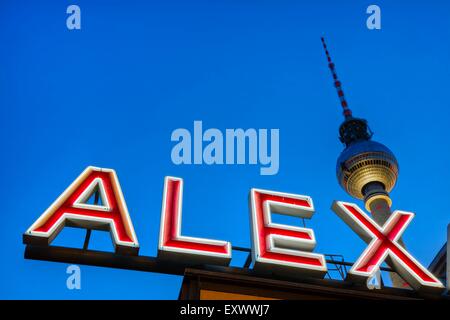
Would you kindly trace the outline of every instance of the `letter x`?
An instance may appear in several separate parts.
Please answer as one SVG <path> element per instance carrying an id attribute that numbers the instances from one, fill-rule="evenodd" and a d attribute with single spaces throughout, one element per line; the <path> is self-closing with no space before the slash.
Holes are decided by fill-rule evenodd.
<path id="1" fill-rule="evenodd" d="M 374 275 L 384 261 L 393 269 L 416 290 L 431 289 L 444 289 L 442 283 L 425 268 L 397 242 L 413 218 L 415 213 L 400 211 L 393 212 L 382 228 L 355 204 L 338 201 L 335 201 L 332 207 L 336 214 L 342 218 L 368 245 L 366 249 L 352 267 L 348 274 L 354 278 L 361 278 L 366 279 Z"/>

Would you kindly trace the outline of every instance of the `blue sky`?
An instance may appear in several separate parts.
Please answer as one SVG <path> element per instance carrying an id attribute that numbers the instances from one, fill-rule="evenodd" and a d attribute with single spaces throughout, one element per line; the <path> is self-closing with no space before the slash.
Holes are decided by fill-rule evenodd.
<path id="1" fill-rule="evenodd" d="M 185 178 L 183 234 L 231 241 L 233 245 L 249 247 L 248 191 L 252 187 L 309 195 L 314 199 L 316 214 L 307 226 L 314 228 L 318 243 L 317 252 L 343 254 L 348 261 L 355 261 L 366 245 L 329 209 L 333 200 L 354 201 L 338 185 L 335 176 L 335 161 L 342 149 L 336 133 L 342 117 L 320 40 L 325 34 L 353 114 L 368 119 L 376 140 L 385 143 L 395 154 L 400 164 L 400 177 L 392 194 L 393 208 L 416 212 L 416 216 L 403 236 L 409 251 L 427 266 L 445 241 L 450 215 L 447 202 L 450 194 L 449 101 L 448 91 L 450 44 L 449 3 L 442 1 L 312 1 L 308 3 L 294 1 L 3 1 L 0 5 L 0 118 L 2 218 L 0 280 L 0 298 L 146 298 L 175 299 L 178 295 L 182 278 L 174 276 L 82 266 L 82 290 L 66 289 L 66 264 L 24 260 L 22 234 L 77 176 L 89 165 L 116 169 L 141 246 L 141 255 L 156 255 L 163 179 L 166 174 Z M 171 160 L 171 132 L 178 128 L 193 129 L 193 120 L 202 120 L 204 128 L 280 128 L 280 170 L 276 176 L 260 176 L 258 166 L 175 166 Z M 84 230 L 67 228 L 55 240 L 54 244 L 81 247 L 84 239 Z M 382 8 L 382 30 L 366 29 L 366 6 L 375 3 Z M 81 7 L 82 30 L 71 31 L 66 28 L 66 7 L 75 3 Z M 111 250 L 109 234 L 94 231 L 91 242 L 92 249 Z M 245 257 L 237 255 L 232 265 L 242 264 Z"/>

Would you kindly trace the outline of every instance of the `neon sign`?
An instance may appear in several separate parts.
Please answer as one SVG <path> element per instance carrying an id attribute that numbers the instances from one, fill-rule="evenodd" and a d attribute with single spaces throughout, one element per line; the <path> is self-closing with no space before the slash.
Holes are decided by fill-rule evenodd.
<path id="1" fill-rule="evenodd" d="M 88 167 L 26 231 L 23 238 L 25 244 L 49 245 L 61 230 L 65 226 L 103 230 L 109 230 L 117 254 L 138 255 L 139 245 L 115 171 L 111 169 Z M 252 241 L 252 256 L 255 270 L 301 277 L 314 277 L 323 278 L 328 268 L 323 254 L 313 252 L 316 245 L 315 235 L 312 229 L 282 224 L 272 223 L 272 212 L 280 214 L 311 219 L 314 213 L 313 200 L 307 196 L 257 189 L 251 189 L 249 198 Z M 366 281 L 378 271 L 384 261 L 416 290 L 427 291 L 444 291 L 444 285 L 414 258 L 410 253 L 397 242 L 414 216 L 413 212 L 395 211 L 383 226 L 379 226 L 362 210 L 355 204 L 338 201 L 334 201 L 332 208 L 368 245 L 357 261 L 348 272 L 351 279 L 355 281 Z M 164 184 L 158 252 L 158 259 L 171 261 L 204 264 L 228 265 L 232 259 L 231 243 L 226 241 L 189 237 L 181 234 L 183 189 L 183 179 L 174 177 L 166 177 Z M 88 200 L 96 192 L 101 198 L 101 204 L 88 204 Z"/>
<path id="2" fill-rule="evenodd" d="M 28 244 L 50 244 L 64 226 L 68 226 L 101 230 L 110 230 L 113 242 L 117 253 L 121 253 L 138 254 L 139 246 L 117 176 L 114 170 L 92 167 L 88 167 L 82 173 L 31 226 L 24 235 L 24 242 Z M 98 189 L 102 200 L 102 205 L 95 205 L 86 203 L 87 199 Z"/>

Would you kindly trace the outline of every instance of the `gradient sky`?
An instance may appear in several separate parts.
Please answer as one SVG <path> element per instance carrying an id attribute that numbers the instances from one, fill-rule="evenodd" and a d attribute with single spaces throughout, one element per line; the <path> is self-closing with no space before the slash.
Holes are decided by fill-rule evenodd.
<path id="1" fill-rule="evenodd" d="M 66 289 L 66 264 L 23 259 L 22 234 L 88 165 L 116 169 L 141 247 L 141 255 L 156 255 L 163 181 L 165 174 L 185 178 L 183 218 L 184 235 L 232 241 L 232 245 L 250 247 L 248 192 L 251 187 L 309 195 L 313 198 L 317 213 L 307 225 L 314 228 L 318 243 L 317 252 L 343 254 L 347 261 L 355 261 L 366 244 L 329 209 L 333 200 L 355 201 L 338 186 L 335 175 L 335 161 L 342 149 L 337 132 L 342 116 L 320 40 L 325 34 L 353 114 L 368 119 L 375 139 L 384 143 L 395 153 L 400 164 L 400 177 L 392 194 L 393 208 L 416 212 L 416 217 L 403 235 L 409 251 L 427 266 L 446 240 L 446 229 L 450 219 L 448 204 L 450 189 L 450 147 L 449 138 L 450 104 L 448 80 L 450 76 L 450 3 L 443 1 L 328 1 L 216 1 L 13 1 L 0 2 L 0 117 L 2 220 L 0 278 L 0 298 L 55 298 L 59 299 L 122 298 L 175 299 L 178 295 L 182 277 L 82 266 L 82 290 Z M 194 120 L 202 120 L 204 128 L 280 128 L 280 170 L 276 176 L 259 176 L 259 166 L 177 166 L 171 163 L 171 132 L 177 128 L 192 129 Z M 82 247 L 85 230 L 66 228 L 54 244 Z M 82 30 L 70 32 L 66 27 L 66 7 L 71 4 L 80 5 L 82 17 Z M 366 29 L 366 7 L 371 4 L 380 5 L 382 12 L 382 30 Z M 113 250 L 108 232 L 93 232 L 90 249 Z M 232 265 L 241 265 L 246 256 L 236 255 Z"/>

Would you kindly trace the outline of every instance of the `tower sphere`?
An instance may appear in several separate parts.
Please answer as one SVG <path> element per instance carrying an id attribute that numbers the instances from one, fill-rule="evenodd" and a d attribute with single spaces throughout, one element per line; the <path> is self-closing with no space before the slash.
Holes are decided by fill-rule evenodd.
<path id="1" fill-rule="evenodd" d="M 392 190 L 397 180 L 399 169 L 398 163 L 392 151 L 382 144 L 371 140 L 359 140 L 347 145 L 340 155 L 337 160 L 336 172 L 339 183 L 344 190 L 354 197 L 360 199 L 364 199 L 363 188 L 370 183 L 381 183 L 388 193 Z"/>

